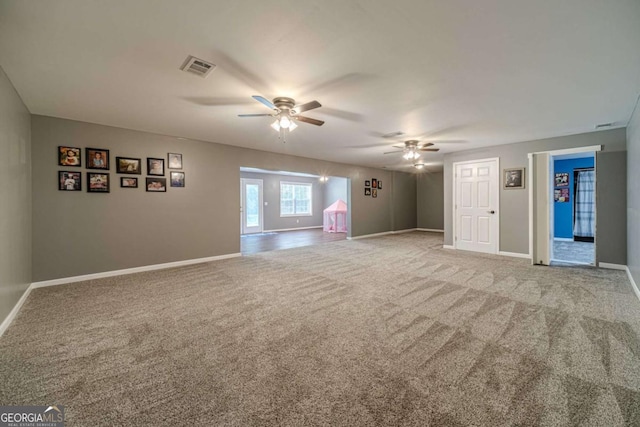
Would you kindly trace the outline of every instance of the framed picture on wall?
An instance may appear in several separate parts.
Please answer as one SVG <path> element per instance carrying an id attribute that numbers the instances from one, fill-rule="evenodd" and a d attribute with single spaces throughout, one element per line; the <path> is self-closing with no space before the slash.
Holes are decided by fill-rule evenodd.
<path id="1" fill-rule="evenodd" d="M 108 193 L 110 190 L 109 173 L 99 173 L 87 172 L 87 192 L 98 193 Z"/>
<path id="2" fill-rule="evenodd" d="M 377 198 L 377 189 L 375 188 L 372 189 L 372 195 L 371 193 L 372 198 Z"/>
<path id="3" fill-rule="evenodd" d="M 185 173 L 183 172 L 178 172 L 172 171 L 170 174 L 170 186 L 173 187 L 185 187 Z"/>
<path id="4" fill-rule="evenodd" d="M 558 187 L 562 187 L 569 186 L 569 174 L 567 173 L 555 173 L 555 186 Z"/>
<path id="5" fill-rule="evenodd" d="M 182 169 L 183 167 L 182 158 L 182 154 L 176 153 L 168 153 L 168 168 L 171 169 Z"/>
<path id="6" fill-rule="evenodd" d="M 525 189 L 525 167 L 519 168 L 512 168 L 503 170 L 503 177 L 504 189 Z"/>
<path id="7" fill-rule="evenodd" d="M 377 179 L 373 178 L 371 181 L 371 184 L 372 188 L 377 188 Z"/>
<path id="8" fill-rule="evenodd" d="M 377 187 L 378 189 L 382 189 L 382 182 L 380 181 L 377 182 Z"/>
<path id="9" fill-rule="evenodd" d="M 365 187 L 370 187 L 371 185 L 371 184 L 370 180 L 365 180 Z"/>
<path id="10" fill-rule="evenodd" d="M 165 173 L 164 168 L 164 159 L 160 158 L 147 158 L 147 175 L 151 175 L 164 176 Z"/>
<path id="11" fill-rule="evenodd" d="M 62 146 L 58 146 L 58 164 L 61 166 L 66 166 L 81 167 L 81 148 Z"/>
<path id="12" fill-rule="evenodd" d="M 117 173 L 128 174 L 136 174 L 140 175 L 142 173 L 141 158 L 116 157 L 116 167 Z"/>
<path id="13" fill-rule="evenodd" d="M 365 188 L 364 191 L 364 195 L 367 196 L 371 196 L 371 188 Z"/>
<path id="14" fill-rule="evenodd" d="M 121 177 L 120 180 L 120 186 L 123 188 L 138 188 L 138 178 L 134 177 Z"/>
<path id="15" fill-rule="evenodd" d="M 59 171 L 58 174 L 59 190 L 64 191 L 81 191 L 82 187 L 81 182 L 81 172 L 65 171 Z"/>
<path id="16" fill-rule="evenodd" d="M 109 150 L 104 149 L 86 148 L 86 169 L 101 169 L 108 170 L 110 169 L 109 160 Z"/>
<path id="17" fill-rule="evenodd" d="M 166 192 L 166 178 L 153 178 L 147 177 L 146 180 L 146 191 L 149 192 Z"/>

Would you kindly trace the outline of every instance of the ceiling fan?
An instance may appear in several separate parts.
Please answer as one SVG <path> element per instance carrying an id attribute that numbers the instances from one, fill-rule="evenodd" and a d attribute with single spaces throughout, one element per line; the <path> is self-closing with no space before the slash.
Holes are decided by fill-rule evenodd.
<path id="1" fill-rule="evenodd" d="M 405 141 L 403 146 L 395 145 L 392 147 L 398 148 L 402 148 L 402 150 L 386 152 L 384 154 L 400 153 L 400 152 L 404 153 L 403 158 L 407 160 L 417 160 L 420 156 L 419 151 L 435 152 L 439 151 L 439 148 L 427 148 L 435 144 L 429 142 L 420 144 L 418 140 L 409 140 Z"/>
<path id="2" fill-rule="evenodd" d="M 254 95 L 253 98 L 264 105 L 273 110 L 271 114 L 239 114 L 238 117 L 262 117 L 267 116 L 276 118 L 276 121 L 271 124 L 271 127 L 278 131 L 283 135 L 282 131 L 293 131 L 297 126 L 296 121 L 312 124 L 318 126 L 322 126 L 324 121 L 311 118 L 299 115 L 300 113 L 317 108 L 321 107 L 321 104 L 315 100 L 304 104 L 296 105 L 295 100 L 287 97 L 275 97 L 272 102 L 261 96 Z"/>

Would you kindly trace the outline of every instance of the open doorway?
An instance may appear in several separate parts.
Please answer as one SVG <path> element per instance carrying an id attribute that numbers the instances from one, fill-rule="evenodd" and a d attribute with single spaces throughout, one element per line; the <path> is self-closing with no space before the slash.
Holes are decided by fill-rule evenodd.
<path id="1" fill-rule="evenodd" d="M 550 157 L 553 164 L 553 198 L 551 203 L 553 211 L 552 238 L 550 245 L 552 253 L 551 262 L 595 265 L 596 192 L 595 183 L 595 152 L 590 152 L 554 156 Z"/>
<path id="2" fill-rule="evenodd" d="M 242 226 L 240 236 L 241 254 L 250 254 L 267 251 L 313 245 L 333 241 L 346 239 L 350 228 L 350 203 L 349 179 L 297 172 L 267 170 L 255 168 L 240 167 Z M 325 211 L 339 200 L 343 202 L 340 206 L 346 207 L 346 215 L 342 212 L 331 212 L 328 216 Z M 333 220 L 332 225 L 324 230 L 324 219 Z M 245 225 L 250 219 L 253 228 Z M 347 227 L 343 227 L 345 220 Z"/>

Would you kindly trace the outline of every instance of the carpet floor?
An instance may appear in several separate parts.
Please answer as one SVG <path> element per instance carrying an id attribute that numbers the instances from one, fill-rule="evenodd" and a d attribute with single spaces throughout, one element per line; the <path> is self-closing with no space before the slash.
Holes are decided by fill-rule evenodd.
<path id="1" fill-rule="evenodd" d="M 32 292 L 16 319 L 0 340 L 0 404 L 65 404 L 69 426 L 225 425 L 342 426 L 406 425 L 425 426 L 611 426 L 640 425 L 640 305 L 624 272 L 583 267 L 536 267 L 526 260 L 442 249 L 442 235 L 417 232 L 378 238 L 335 242 L 164 270 L 37 289 Z"/>

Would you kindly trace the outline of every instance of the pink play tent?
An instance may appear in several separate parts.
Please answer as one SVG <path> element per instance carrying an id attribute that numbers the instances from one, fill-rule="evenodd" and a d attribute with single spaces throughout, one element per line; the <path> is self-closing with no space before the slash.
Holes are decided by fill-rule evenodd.
<path id="1" fill-rule="evenodd" d="M 323 229 L 324 232 L 332 232 L 347 233 L 347 204 L 339 198 L 337 201 L 323 211 L 324 212 Z"/>

